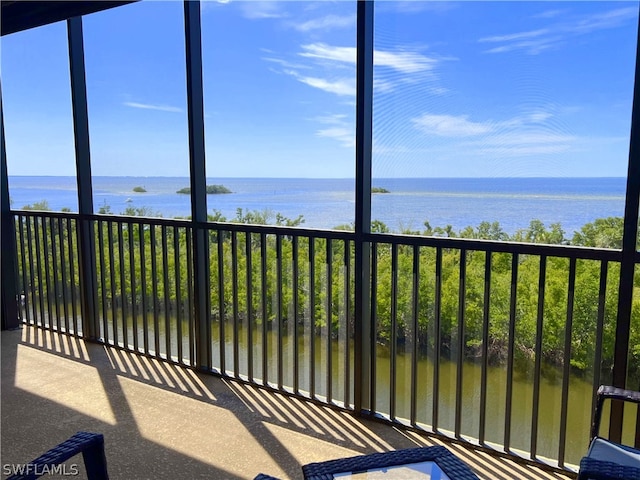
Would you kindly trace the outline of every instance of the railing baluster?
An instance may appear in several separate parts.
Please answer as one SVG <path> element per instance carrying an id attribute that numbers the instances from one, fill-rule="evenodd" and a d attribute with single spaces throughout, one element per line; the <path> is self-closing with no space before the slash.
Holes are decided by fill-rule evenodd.
<path id="1" fill-rule="evenodd" d="M 139 310 L 136 291 L 137 289 L 136 281 L 135 246 L 135 230 L 134 223 L 128 221 L 127 226 L 129 249 L 129 261 L 130 277 L 131 299 L 132 329 L 133 347 L 135 352 L 139 352 L 138 313 Z"/>
<path id="2" fill-rule="evenodd" d="M 74 237 L 77 241 L 79 235 L 78 231 L 79 227 L 79 221 L 71 219 L 67 224 L 68 246 L 71 293 L 72 311 L 74 334 L 78 335 L 82 333 L 78 327 L 77 302 L 77 298 L 76 294 L 77 290 L 76 279 L 75 266 L 80 264 L 79 259 L 76 263 L 75 258 L 76 249 L 74 247 Z M 83 325 L 81 321 L 79 325 Z"/>
<path id="3" fill-rule="evenodd" d="M 563 357 L 563 372 L 562 393 L 560 423 L 558 463 L 562 467 L 564 465 L 566 442 L 566 434 L 568 406 L 569 383 L 571 360 L 571 345 L 574 301 L 575 293 L 576 267 L 576 259 L 571 257 L 569 268 L 568 290 L 567 297 L 567 319 L 565 327 L 565 339 Z"/>
<path id="4" fill-rule="evenodd" d="M 102 325 L 103 331 L 102 340 L 105 344 L 109 342 L 107 311 L 106 288 L 106 268 L 105 263 L 104 240 L 104 221 L 98 221 L 97 223 L 99 242 L 98 241 L 100 273 L 99 271 L 102 312 Z"/>
<path id="5" fill-rule="evenodd" d="M 390 321 L 391 325 L 390 340 L 390 387 L 389 414 L 392 421 L 396 419 L 397 381 L 397 336 L 398 320 L 397 315 L 398 277 L 398 245 L 395 243 L 391 245 L 391 304 Z"/>
<path id="6" fill-rule="evenodd" d="M 57 233 L 59 230 L 57 227 L 58 224 L 57 219 L 51 218 L 49 220 L 49 225 L 51 237 L 51 271 L 53 282 L 53 288 L 56 319 L 56 328 L 58 332 L 62 331 L 60 304 L 61 297 L 59 285 L 59 274 L 57 249 L 56 238 Z"/>
<path id="7" fill-rule="evenodd" d="M 170 296 L 170 291 L 168 253 L 168 229 L 166 225 L 163 225 L 161 230 L 162 234 L 162 254 L 163 276 L 164 306 L 165 339 L 165 353 L 167 361 L 172 359 L 171 336 L 171 319 Z M 175 227 L 172 228 L 173 235 L 175 236 Z"/>
<path id="8" fill-rule="evenodd" d="M 513 378 L 514 356 L 515 331 L 517 299 L 518 273 L 519 255 L 515 252 L 512 256 L 511 271 L 511 282 L 509 319 L 508 348 L 507 357 L 506 380 L 506 393 L 504 439 L 504 445 L 505 451 L 509 451 L 511 447 L 511 423 L 513 395 Z"/>
<path id="9" fill-rule="evenodd" d="M 114 247 L 113 223 L 111 220 L 107 222 L 108 242 L 109 266 L 111 289 L 111 305 L 112 327 L 113 335 L 112 344 L 118 346 L 118 333 L 117 310 L 116 283 L 116 276 Z"/>
<path id="10" fill-rule="evenodd" d="M 234 375 L 237 379 L 240 373 L 239 370 L 239 347 L 240 343 L 239 336 L 239 306 L 238 271 L 238 249 L 237 232 L 233 231 L 231 234 L 232 274 L 232 304 L 233 326 L 233 367 Z"/>
<path id="11" fill-rule="evenodd" d="M 372 355 L 371 370 L 371 389 L 370 387 L 371 396 L 369 402 L 371 412 L 376 412 L 377 408 L 377 372 L 378 368 L 377 361 L 377 347 L 378 327 L 379 323 L 378 316 L 377 296 L 378 280 L 378 242 L 371 242 L 371 285 L 372 287 L 370 300 L 371 302 L 371 317 L 373 320 L 370 350 Z"/>
<path id="12" fill-rule="evenodd" d="M 183 229 L 178 227 L 173 227 L 173 234 L 174 262 L 175 302 L 176 333 L 177 341 L 176 343 L 178 363 L 184 363 L 183 350 L 183 332 L 182 328 L 183 314 L 183 308 L 181 284 L 181 266 L 180 243 L 180 237 L 182 234 Z"/>
<path id="13" fill-rule="evenodd" d="M 126 291 L 126 276 L 125 272 L 124 239 L 123 230 L 124 222 L 118 222 L 117 225 L 118 249 L 120 284 L 121 311 L 122 325 L 122 331 L 123 347 L 129 349 L 128 321 L 128 303 Z"/>
<path id="14" fill-rule="evenodd" d="M 47 217 L 41 217 L 42 225 L 42 251 L 44 267 L 44 283 L 46 290 L 46 296 L 45 294 L 47 309 L 47 326 L 53 329 L 53 324 L 54 324 L 52 307 L 51 303 L 52 289 L 50 283 L 50 271 L 49 250 L 49 246 L 47 240 L 48 234 L 51 234 L 50 221 L 49 224 L 49 228 L 47 228 Z"/>
<path id="15" fill-rule="evenodd" d="M 602 354 L 603 343 L 604 321 L 606 301 L 606 294 L 608 271 L 608 261 L 601 261 L 600 280 L 598 298 L 598 305 L 596 327 L 595 351 L 594 366 L 594 377 L 592 391 L 592 399 L 591 418 L 590 425 L 593 424 L 597 395 L 597 391 L 601 382 Z"/>
<path id="16" fill-rule="evenodd" d="M 68 281 L 66 271 L 66 265 L 68 265 L 68 261 L 65 261 L 65 250 L 64 246 L 65 232 L 64 224 L 68 222 L 69 218 L 63 219 L 61 216 L 58 220 L 58 230 L 60 233 L 60 237 L 59 248 L 61 273 L 63 309 L 65 332 L 70 333 L 69 314 L 69 302 Z"/>
<path id="17" fill-rule="evenodd" d="M 546 255 L 540 255 L 540 262 L 538 300 L 538 309 L 536 335 L 533 398 L 530 457 L 535 460 L 537 453 L 537 444 L 538 422 L 540 391 L 540 377 L 541 373 L 543 329 L 544 313 L 544 303 L 546 279 L 546 269 L 547 259 Z"/>
<path id="18" fill-rule="evenodd" d="M 253 300 L 253 270 L 252 247 L 252 236 L 251 232 L 246 232 L 245 237 L 246 274 L 246 297 L 247 307 L 246 311 L 247 319 L 247 343 L 248 347 L 247 356 L 247 371 L 248 379 L 251 383 L 254 381 L 253 370 L 253 351 L 254 347 L 253 332 L 254 317 Z"/>
<path id="19" fill-rule="evenodd" d="M 412 251 L 412 302 L 411 343 L 410 347 L 411 351 L 411 374 L 410 397 L 410 417 L 409 415 L 410 424 L 415 426 L 417 422 L 417 402 L 418 370 L 419 366 L 418 345 L 419 311 L 419 296 L 420 274 L 420 246 L 414 245 Z"/>
<path id="20" fill-rule="evenodd" d="M 309 326 L 310 330 L 309 334 L 310 338 L 309 357 L 309 393 L 311 398 L 315 398 L 315 356 L 316 328 L 315 315 L 316 293 L 316 283 L 315 278 L 316 274 L 315 267 L 315 243 L 316 239 L 310 236 L 309 241 Z"/>
<path id="21" fill-rule="evenodd" d="M 466 294 L 466 271 L 467 251 L 461 248 L 460 253 L 459 293 L 458 310 L 458 329 L 457 333 L 458 339 L 457 371 L 456 378 L 455 422 L 455 437 L 461 437 L 462 408 L 463 380 L 463 366 L 465 354 L 465 316 Z"/>
<path id="22" fill-rule="evenodd" d="M 434 311 L 434 368 L 433 383 L 432 406 L 432 426 L 434 431 L 438 432 L 439 416 L 439 384 L 440 372 L 441 340 L 441 319 L 442 297 L 442 248 L 437 246 L 436 251 L 435 286 Z"/>
<path id="23" fill-rule="evenodd" d="M 42 326 L 46 326 L 48 322 L 47 320 L 46 322 L 43 287 L 43 273 L 41 255 L 42 253 L 40 237 L 40 230 L 39 225 L 41 220 L 44 220 L 40 217 L 34 217 L 34 228 L 36 255 L 36 264 L 38 275 L 38 290 L 40 313 L 40 322 Z"/>
<path id="24" fill-rule="evenodd" d="M 261 285 L 262 329 L 262 381 L 264 386 L 268 385 L 268 343 L 267 335 L 268 309 L 267 304 L 268 300 L 267 277 L 268 272 L 267 265 L 267 237 L 265 233 L 261 233 L 260 236 L 261 262 Z"/>
<path id="25" fill-rule="evenodd" d="M 24 308 L 24 315 L 23 322 L 32 323 L 29 313 L 29 307 L 32 303 L 32 299 L 28 290 L 32 279 L 29 279 L 27 272 L 27 262 L 25 256 L 27 252 L 24 236 L 24 225 L 29 218 L 21 215 L 17 215 L 18 229 L 20 249 L 22 281 L 22 286 L 20 308 Z M 30 259 L 28 263 L 32 263 Z M 29 237 L 29 243 L 31 240 Z"/>
<path id="26" fill-rule="evenodd" d="M 282 236 L 278 234 L 276 237 L 276 284 L 275 315 L 275 319 L 277 327 L 277 381 L 278 389 L 282 389 L 283 385 L 283 347 L 284 321 L 282 313 L 283 280 L 282 277 Z"/>
<path id="27" fill-rule="evenodd" d="M 33 247 L 34 247 L 32 239 L 35 239 L 36 252 L 38 250 L 39 244 L 36 233 L 37 233 L 36 226 L 36 217 L 27 217 L 27 232 L 28 242 L 30 278 L 32 304 L 33 320 L 33 324 L 38 324 L 38 313 L 36 307 L 36 282 L 37 280 L 38 298 L 38 307 L 41 307 L 40 296 L 40 280 L 41 278 L 40 273 L 36 279 L 35 272 L 35 268 L 39 263 L 38 259 L 34 258 Z M 33 236 L 32 233 L 32 222 L 33 224 Z M 39 318 L 42 322 L 42 317 Z"/>
<path id="28" fill-rule="evenodd" d="M 196 341 L 194 331 L 195 333 L 194 290 L 194 263 L 192 247 L 193 245 L 193 240 L 192 238 L 195 233 L 191 228 L 187 228 L 185 233 L 187 270 L 187 284 L 188 306 L 188 323 L 189 357 L 190 365 L 192 366 L 196 365 L 195 343 Z M 207 359 L 209 363 L 212 359 Z"/>
<path id="29" fill-rule="evenodd" d="M 298 308 L 299 280 L 298 275 L 299 263 L 298 259 L 299 251 L 299 240 L 297 236 L 292 237 L 292 287 L 291 285 L 293 301 L 293 318 L 288 320 L 293 328 L 293 390 L 297 395 L 299 392 L 299 356 L 298 333 Z"/>
<path id="30" fill-rule="evenodd" d="M 344 318 L 345 327 L 344 344 L 344 407 L 347 408 L 350 406 L 351 370 L 351 357 L 350 350 L 351 326 L 352 322 L 351 315 L 351 276 L 351 245 L 348 240 L 344 240 L 344 262 L 345 266 L 344 283 L 344 309 L 345 313 Z"/>
<path id="31" fill-rule="evenodd" d="M 145 227 L 142 222 L 138 224 L 139 230 L 140 241 L 139 241 L 141 273 L 140 277 L 141 281 L 142 305 L 142 315 L 141 317 L 143 325 L 143 343 L 144 353 L 148 355 L 149 353 L 149 336 L 148 313 L 148 305 L 146 279 L 146 268 Z"/>
<path id="32" fill-rule="evenodd" d="M 153 316 L 154 338 L 154 355 L 159 358 L 160 355 L 160 336 L 159 315 L 158 292 L 158 283 L 159 279 L 157 261 L 157 251 L 156 228 L 156 224 L 149 224 L 150 232 L 150 246 L 151 268 L 152 291 L 153 299 Z"/>
<path id="33" fill-rule="evenodd" d="M 326 273 L 327 277 L 326 282 L 326 341 L 326 397 L 327 404 L 332 402 L 332 373 L 333 368 L 332 353 L 332 322 L 333 292 L 332 286 L 333 270 L 333 247 L 331 238 L 326 238 Z"/>
<path id="34" fill-rule="evenodd" d="M 484 444 L 485 440 L 486 416 L 487 404 L 487 387 L 488 365 L 488 355 L 490 307 L 491 291 L 492 251 L 487 251 L 485 255 L 485 269 L 484 286 L 483 309 L 482 346 L 481 382 L 480 401 L 479 424 L 479 440 L 480 444 Z"/>
<path id="35" fill-rule="evenodd" d="M 218 273 L 218 294 L 219 316 L 219 350 L 220 372 L 223 376 L 226 372 L 226 338 L 225 329 L 226 313 L 225 309 L 224 274 L 224 236 L 226 232 L 218 229 L 217 236 Z"/>

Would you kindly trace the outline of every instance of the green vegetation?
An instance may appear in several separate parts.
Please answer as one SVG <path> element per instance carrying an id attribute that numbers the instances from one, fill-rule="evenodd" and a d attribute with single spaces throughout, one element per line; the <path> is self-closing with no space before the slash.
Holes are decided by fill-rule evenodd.
<path id="1" fill-rule="evenodd" d="M 525 254 L 494 253 L 489 256 L 483 251 L 387 244 L 381 240 L 375 248 L 376 279 L 374 289 L 376 302 L 372 311 L 378 348 L 387 348 L 395 337 L 399 349 L 409 345 L 415 338 L 420 354 L 431 355 L 437 342 L 444 358 L 478 361 L 486 352 L 491 365 L 504 365 L 507 360 L 510 325 L 514 324 L 514 359 L 517 373 L 530 372 L 535 358 L 536 343 L 540 342 L 544 374 L 554 376 L 568 360 L 574 373 L 586 376 L 593 374 L 600 293 L 601 261 L 577 259 L 573 300 L 570 358 L 564 359 L 570 263 L 569 259 Z M 284 235 L 236 232 L 226 229 L 224 223 L 267 224 L 295 227 L 305 223 L 302 216 L 292 219 L 268 210 L 258 211 L 238 209 L 232 219 L 215 210 L 208 219 L 216 223 L 207 232 L 209 240 L 211 320 L 233 321 L 236 301 L 238 318 L 256 323 L 282 321 L 291 330 L 295 318 L 301 325 L 313 318 L 317 330 L 330 325 L 334 336 L 353 321 L 354 242 Z M 193 232 L 185 226 L 158 226 L 142 218 L 131 224 L 95 222 L 98 257 L 98 298 L 111 304 L 141 307 L 143 292 L 148 304 L 172 312 L 188 310 L 189 270 L 187 250 Z M 622 239 L 622 218 L 605 218 L 586 224 L 569 239 L 558 223 L 547 227 L 536 219 L 527 228 L 509 235 L 496 223 L 485 222 L 456 231 L 449 225 L 435 228 L 426 222 L 423 232 L 403 232 L 425 235 L 619 248 Z M 47 257 L 52 268 L 68 272 L 60 278 L 78 278 L 78 263 L 52 251 L 69 252 L 68 230 L 57 231 L 57 222 L 29 216 L 31 235 L 39 231 L 42 262 Z M 608 261 L 603 310 L 602 375 L 606 379 L 613 359 L 620 264 Z M 630 336 L 629 374 L 636 382 L 640 375 L 640 295 L 635 295 Z M 26 247 L 17 262 L 34 291 L 50 288 L 48 279 L 31 278 L 29 268 L 33 261 Z M 154 212 L 130 207 L 123 214 L 133 216 L 148 216 Z M 389 233 L 389 228 L 381 221 L 372 222 L 372 232 Z M 544 268 L 544 302 L 539 302 L 540 269 Z M 483 345 L 483 326 L 488 325 L 488 344 Z M 45 201 L 24 208 L 44 210 Z M 542 338 L 537 338 L 538 318 L 542 318 Z M 292 307 L 296 295 L 299 308 L 297 314 Z M 168 284 L 158 273 L 168 271 Z M 635 288 L 640 293 L 640 274 L 635 281 Z M 109 205 L 102 206 L 101 213 L 111 213 Z M 36 251 L 36 239 L 32 237 L 31 251 Z M 345 268 L 345 261 L 350 262 L 350 277 Z M 332 272 L 328 290 L 326 272 Z M 486 275 L 486 264 L 490 264 L 490 279 Z M 517 283 L 512 285 L 515 265 Z M 22 227 L 23 237 L 29 229 Z"/>
<path id="2" fill-rule="evenodd" d="M 140 193 L 145 193 L 148 191 L 142 186 L 137 186 L 133 188 L 133 192 Z"/>
<path id="3" fill-rule="evenodd" d="M 207 185 L 206 188 L 206 193 L 209 194 L 226 194 L 233 193 L 229 189 L 222 185 Z"/>
<path id="4" fill-rule="evenodd" d="M 386 189 L 382 187 L 372 187 L 371 192 L 372 193 L 390 193 L 389 190 Z"/>
<path id="5" fill-rule="evenodd" d="M 206 194 L 228 194 L 233 192 L 226 187 L 222 185 L 206 185 Z M 191 190 L 190 187 L 183 187 L 175 193 L 182 194 L 190 194 Z"/>
<path id="6" fill-rule="evenodd" d="M 50 208 L 47 200 L 43 200 L 39 202 L 35 202 L 32 204 L 26 205 L 22 207 L 23 210 L 32 211 L 48 211 L 52 210 Z"/>

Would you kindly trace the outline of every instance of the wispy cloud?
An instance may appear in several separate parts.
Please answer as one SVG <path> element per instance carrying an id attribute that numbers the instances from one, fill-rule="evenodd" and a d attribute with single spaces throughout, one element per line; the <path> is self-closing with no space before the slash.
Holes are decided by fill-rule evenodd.
<path id="1" fill-rule="evenodd" d="M 550 9 L 552 10 L 547 10 L 540 13 L 532 16 L 532 18 L 552 18 L 557 17 L 561 15 L 567 11 L 563 9 Z"/>
<path id="2" fill-rule="evenodd" d="M 403 73 L 414 73 L 423 71 L 432 70 L 438 62 L 438 60 L 416 52 L 406 51 L 388 51 L 374 50 L 374 66 L 388 67 Z M 302 45 L 303 52 L 299 53 L 301 57 L 314 58 L 354 64 L 356 63 L 356 47 L 344 47 L 332 46 L 322 43 L 316 43 L 312 44 Z"/>
<path id="3" fill-rule="evenodd" d="M 356 92 L 355 79 L 343 79 L 333 80 L 333 81 L 320 78 L 304 76 L 295 76 L 300 81 L 308 85 L 325 91 L 331 93 L 342 96 L 354 96 Z"/>
<path id="4" fill-rule="evenodd" d="M 589 34 L 596 31 L 620 27 L 637 18 L 638 14 L 638 6 L 624 7 L 589 15 L 566 20 L 540 29 L 526 31 L 480 38 L 477 42 L 501 44 L 487 50 L 483 53 L 500 53 L 518 50 L 522 50 L 531 55 L 535 55 L 551 48 L 556 48 L 572 37 Z M 563 12 L 549 10 L 536 16 L 540 18 L 556 18 Z"/>
<path id="5" fill-rule="evenodd" d="M 492 130 L 491 125 L 469 121 L 466 115 L 460 116 L 425 114 L 412 120 L 413 124 L 419 129 L 426 133 L 440 136 L 453 137 L 460 137 L 480 135 L 488 132 Z"/>
<path id="6" fill-rule="evenodd" d="M 478 41 L 481 43 L 490 42 L 492 43 L 497 42 L 506 42 L 516 40 L 521 40 L 535 38 L 549 33 L 550 29 L 546 28 L 516 33 L 512 34 L 495 36 L 482 38 Z"/>
<path id="7" fill-rule="evenodd" d="M 308 58 L 328 60 L 353 64 L 356 63 L 356 47 L 344 47 L 332 46 L 322 43 L 315 43 L 300 46 L 304 50 L 297 55 Z"/>
<path id="8" fill-rule="evenodd" d="M 248 19 L 269 19 L 284 18 L 288 16 L 287 12 L 282 9 L 283 3 L 269 0 L 262 0 L 258 1 L 247 1 L 239 2 L 244 17 Z"/>
<path id="9" fill-rule="evenodd" d="M 551 130 L 551 126 L 546 121 L 554 115 L 548 112 L 539 111 L 504 120 L 471 121 L 468 115 L 442 115 L 427 113 L 412 119 L 413 126 L 428 136 L 445 138 L 454 143 L 453 147 L 470 154 L 485 155 L 496 157 L 513 157 L 561 153 L 576 149 L 579 144 L 579 140 L 576 136 L 562 132 Z"/>
<path id="10" fill-rule="evenodd" d="M 169 112 L 178 113 L 184 112 L 182 108 L 164 105 L 152 104 L 147 104 L 135 102 L 123 102 L 123 105 L 134 108 L 153 110 Z"/>
<path id="11" fill-rule="evenodd" d="M 403 14 L 414 14 L 423 12 L 440 13 L 445 13 L 458 7 L 459 2 L 451 1 L 434 1 L 412 0 L 400 0 L 402 1 L 382 2 L 377 6 L 377 10 L 385 11 L 389 10 Z"/>
<path id="12" fill-rule="evenodd" d="M 317 136 L 331 138 L 337 140 L 343 146 L 347 148 L 354 148 L 355 144 L 355 127 L 353 123 L 348 121 L 348 116 L 344 114 L 333 114 L 314 118 L 314 120 L 328 127 L 319 129 L 316 133 Z"/>
<path id="13" fill-rule="evenodd" d="M 328 15 L 326 16 L 309 20 L 299 23 L 292 23 L 291 26 L 296 30 L 303 32 L 308 32 L 318 30 L 329 30 L 339 28 L 355 27 L 356 18 L 355 15 L 344 16 L 336 15 Z"/>

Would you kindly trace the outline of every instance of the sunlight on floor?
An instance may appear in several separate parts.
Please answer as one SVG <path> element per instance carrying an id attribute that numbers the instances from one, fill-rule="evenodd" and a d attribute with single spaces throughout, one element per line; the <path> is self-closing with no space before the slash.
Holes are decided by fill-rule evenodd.
<path id="1" fill-rule="evenodd" d="M 83 415 L 87 415 L 112 425 L 117 422 L 99 373 L 95 367 L 70 360 L 23 345 L 18 345 L 18 351 L 15 374 L 15 387 L 74 410 Z M 47 382 L 43 382 L 40 378 L 32 373 L 44 368 L 48 370 Z M 27 350 L 29 354 L 21 354 Z M 88 403 L 87 397 L 92 398 Z"/>

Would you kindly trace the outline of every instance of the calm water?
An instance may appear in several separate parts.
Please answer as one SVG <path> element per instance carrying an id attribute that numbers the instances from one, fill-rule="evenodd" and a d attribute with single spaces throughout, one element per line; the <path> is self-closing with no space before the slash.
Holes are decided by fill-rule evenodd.
<path id="1" fill-rule="evenodd" d="M 433 227 L 451 225 L 458 230 L 470 225 L 475 227 L 482 221 L 498 221 L 506 232 L 511 233 L 528 226 L 531 219 L 539 219 L 547 225 L 560 221 L 568 237 L 585 224 L 597 218 L 623 215 L 625 178 L 565 178 L 443 179 L 374 179 L 373 186 L 386 188 L 390 193 L 374 195 L 372 201 L 372 218 L 384 222 L 393 232 L 405 229 L 422 230 L 427 219 Z M 231 190 L 232 194 L 208 196 L 208 212 L 218 210 L 229 219 L 235 217 L 237 208 L 245 210 L 269 210 L 293 219 L 302 214 L 305 220 L 303 226 L 311 228 L 331 228 L 354 222 L 355 184 L 353 179 L 208 178 L 207 184 L 222 184 Z M 189 184 L 188 178 L 162 177 L 93 177 L 95 211 L 107 204 L 113 213 L 121 213 L 128 207 L 146 207 L 163 217 L 190 216 L 190 196 L 174 193 Z M 15 209 L 47 199 L 51 210 L 59 210 L 65 207 L 77 212 L 77 195 L 74 177 L 31 177 L 11 176 L 9 180 L 12 205 Z M 145 187 L 147 193 L 133 193 L 135 186 Z"/>

